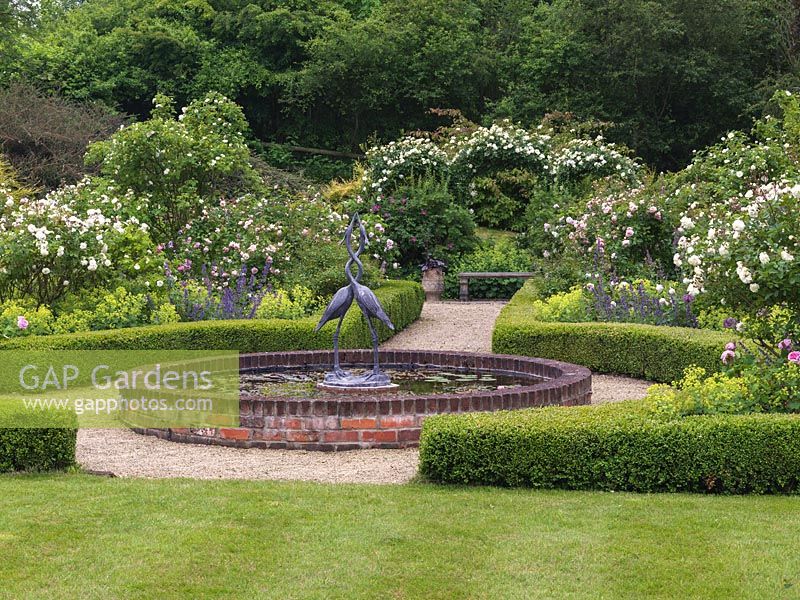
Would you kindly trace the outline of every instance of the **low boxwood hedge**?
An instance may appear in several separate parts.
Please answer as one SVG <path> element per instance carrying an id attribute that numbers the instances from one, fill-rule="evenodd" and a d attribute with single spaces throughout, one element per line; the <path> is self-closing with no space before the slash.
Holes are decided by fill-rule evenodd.
<path id="1" fill-rule="evenodd" d="M 331 347 L 331 333 L 336 324 L 329 324 L 319 332 L 313 332 L 320 315 L 297 320 L 270 319 L 258 320 L 205 321 L 57 335 L 14 338 L 0 343 L 0 349 L 56 350 L 97 349 L 153 349 L 183 349 L 187 350 L 224 349 L 246 352 L 323 349 Z M 403 281 L 388 281 L 377 289 L 376 293 L 398 332 L 418 318 L 424 301 L 424 292 L 418 283 Z M 354 305 L 343 323 L 339 345 L 344 348 L 371 347 L 371 338 L 367 325 L 359 309 Z M 380 324 L 378 329 L 381 340 L 387 339 L 393 332 Z"/>
<path id="2" fill-rule="evenodd" d="M 77 434 L 77 420 L 74 414 L 56 410 L 51 413 L 35 412 L 23 412 L 16 402 L 12 404 L 0 398 L 0 473 L 18 471 L 45 471 L 65 469 L 75 464 L 75 454 Z"/>
<path id="3" fill-rule="evenodd" d="M 560 407 L 462 415 L 441 415 L 429 417 L 424 423 L 420 442 L 420 473 L 433 481 L 449 483 L 651 492 L 679 491 L 737 493 L 779 493 L 796 492 L 800 481 L 800 416 L 771 414 L 696 416 L 667 420 L 651 417 L 640 403 L 627 402 L 613 405 L 577 407 Z"/>
<path id="4" fill-rule="evenodd" d="M 686 366 L 697 365 L 704 368 L 709 374 L 721 369 L 720 356 L 726 342 L 731 341 L 731 335 L 723 332 L 695 329 L 637 324 L 592 322 L 582 323 L 541 322 L 531 318 L 531 305 L 537 297 L 533 286 L 525 285 L 512 299 L 498 317 L 493 333 L 492 350 L 497 353 L 541 357 L 580 364 L 598 372 L 623 374 L 659 382 L 670 382 L 680 379 Z"/>

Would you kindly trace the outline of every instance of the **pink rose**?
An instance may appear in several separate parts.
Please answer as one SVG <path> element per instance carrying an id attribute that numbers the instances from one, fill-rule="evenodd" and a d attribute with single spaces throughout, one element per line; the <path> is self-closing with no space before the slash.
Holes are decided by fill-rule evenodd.
<path id="1" fill-rule="evenodd" d="M 735 342 L 730 342 L 726 344 L 725 349 L 728 351 L 733 351 L 736 349 L 736 345 Z"/>
<path id="2" fill-rule="evenodd" d="M 731 350 L 727 349 L 721 354 L 721 359 L 722 363 L 727 365 L 732 363 L 735 359 L 735 352 Z"/>
<path id="3" fill-rule="evenodd" d="M 796 364 L 800 364 L 800 351 L 794 351 L 790 353 L 789 353 L 788 357 L 787 357 L 789 361 L 794 363 Z"/>
<path id="4" fill-rule="evenodd" d="M 28 328 L 29 324 L 28 320 L 25 317 L 21 315 L 17 317 L 17 326 L 19 329 L 24 330 Z"/>

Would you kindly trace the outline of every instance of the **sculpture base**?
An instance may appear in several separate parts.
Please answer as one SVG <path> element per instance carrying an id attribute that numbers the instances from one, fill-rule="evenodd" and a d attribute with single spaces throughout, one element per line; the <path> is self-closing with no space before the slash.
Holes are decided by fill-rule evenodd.
<path id="1" fill-rule="evenodd" d="M 381 372 L 376 373 L 370 372 L 363 375 L 352 375 L 346 372 L 340 375 L 334 372 L 330 372 L 325 375 L 323 382 L 319 383 L 317 387 L 330 390 L 358 390 L 360 389 L 373 391 L 388 390 L 398 388 L 398 384 L 392 384 L 390 379 L 385 373 Z"/>

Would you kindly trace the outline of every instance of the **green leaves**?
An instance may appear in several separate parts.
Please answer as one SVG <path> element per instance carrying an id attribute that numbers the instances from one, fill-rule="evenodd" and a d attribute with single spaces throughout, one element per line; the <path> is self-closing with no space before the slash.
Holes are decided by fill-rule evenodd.
<path id="1" fill-rule="evenodd" d="M 644 492 L 784 493 L 797 491 L 800 478 L 800 419 L 787 415 L 732 415 L 698 416 L 675 419 L 650 417 L 639 400 L 603 406 L 557 407 L 459 415 L 435 415 L 424 421 L 420 445 L 420 472 L 436 482 L 574 489 L 595 489 Z"/>

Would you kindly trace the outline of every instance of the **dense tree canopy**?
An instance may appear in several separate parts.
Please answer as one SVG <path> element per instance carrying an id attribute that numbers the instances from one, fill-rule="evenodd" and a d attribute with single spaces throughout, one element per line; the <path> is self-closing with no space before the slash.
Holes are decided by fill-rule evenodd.
<path id="1" fill-rule="evenodd" d="M 147 116 L 155 93 L 169 93 L 182 105 L 213 89 L 230 97 L 243 106 L 254 133 L 259 139 L 352 150 L 372 137 L 391 139 L 403 131 L 436 125 L 429 108 L 456 108 L 475 121 L 508 116 L 529 125 L 551 111 L 571 111 L 581 118 L 598 118 L 617 125 L 608 135 L 631 146 L 654 166 L 672 168 L 684 162 L 691 152 L 727 130 L 745 125 L 777 86 L 790 87 L 797 81 L 792 33 L 797 13 L 791 0 L 553 0 L 549 2 L 453 0 L 86 0 L 57 19 L 38 20 L 23 39 L 18 33 L 0 37 L 0 48 L 13 43 L 17 56 L 5 51 L 0 78 L 22 77 L 74 99 L 98 99 L 128 114 Z M 8 0 L 0 8 L 3 32 L 21 25 L 4 7 L 17 6 Z"/>

